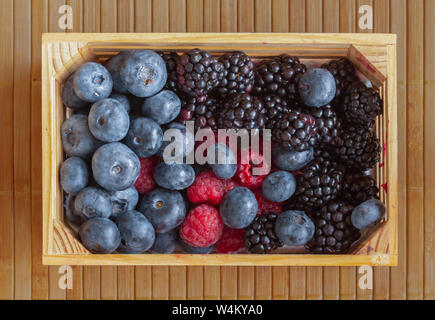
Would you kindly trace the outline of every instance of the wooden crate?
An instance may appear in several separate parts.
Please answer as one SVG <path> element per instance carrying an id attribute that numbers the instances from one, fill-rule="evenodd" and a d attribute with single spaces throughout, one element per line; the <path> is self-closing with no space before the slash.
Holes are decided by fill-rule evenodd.
<path id="1" fill-rule="evenodd" d="M 178 33 L 120 34 L 45 33 L 42 39 L 42 76 L 43 182 L 43 261 L 44 265 L 232 265 L 277 266 L 281 265 L 312 266 L 397 265 L 398 259 L 397 234 L 398 210 L 397 188 L 398 170 L 397 163 L 396 34 L 338 34 L 240 33 L 236 34 L 224 33 Z M 60 135 L 60 128 L 65 116 L 65 110 L 62 103 L 60 92 L 63 81 L 85 61 L 102 61 L 122 50 L 147 48 L 157 50 L 170 49 L 182 52 L 197 47 L 217 54 L 233 50 L 242 50 L 252 57 L 274 56 L 278 53 L 288 53 L 304 59 L 330 59 L 340 57 L 346 57 L 351 60 L 361 73 L 368 78 L 379 91 L 384 100 L 383 115 L 378 118 L 376 129 L 383 148 L 381 160 L 375 171 L 381 199 L 387 206 L 387 217 L 378 225 L 366 233 L 363 240 L 356 244 L 350 254 L 340 255 L 285 254 L 258 255 L 254 254 L 223 255 L 215 254 L 202 255 L 180 254 L 150 254 L 128 255 L 117 254 L 101 255 L 91 254 L 77 239 L 76 233 L 64 222 L 63 193 L 59 183 L 58 170 L 64 158 Z"/>

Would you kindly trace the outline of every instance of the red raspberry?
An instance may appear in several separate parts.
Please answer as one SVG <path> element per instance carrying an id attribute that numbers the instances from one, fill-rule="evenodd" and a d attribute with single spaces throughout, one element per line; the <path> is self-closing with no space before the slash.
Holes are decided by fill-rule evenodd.
<path id="1" fill-rule="evenodd" d="M 191 210 L 186 217 L 180 228 L 180 236 L 184 242 L 195 247 L 207 247 L 216 243 L 222 235 L 223 225 L 220 215 L 217 209 L 209 205 L 203 204 Z"/>
<path id="2" fill-rule="evenodd" d="M 282 203 L 279 203 L 273 202 L 265 198 L 263 194 L 261 189 L 259 189 L 254 191 L 254 194 L 257 200 L 258 206 L 257 216 L 258 215 L 260 215 L 268 213 L 274 213 L 278 215 L 281 214 L 282 210 Z"/>
<path id="3" fill-rule="evenodd" d="M 260 187 L 268 174 L 260 175 L 252 175 L 252 167 L 264 167 L 265 172 L 269 172 L 270 164 L 266 163 L 264 158 L 262 154 L 254 150 L 250 150 L 249 152 L 242 153 L 242 157 L 241 162 L 238 166 L 236 176 L 240 184 L 248 188 L 253 189 Z"/>
<path id="4" fill-rule="evenodd" d="M 243 237 L 244 233 L 244 229 L 235 229 L 225 226 L 224 227 L 223 232 L 221 237 L 215 246 L 217 253 L 238 253 L 244 251 L 245 247 Z"/>
<path id="5" fill-rule="evenodd" d="M 225 187 L 223 181 L 218 178 L 210 171 L 204 171 L 197 175 L 192 185 L 188 187 L 186 193 L 189 200 L 194 203 L 209 203 L 213 205 L 219 205 L 225 193 Z"/>
<path id="6" fill-rule="evenodd" d="M 153 176 L 155 168 L 159 162 L 159 157 L 153 156 L 146 158 L 140 158 L 141 169 L 139 176 L 136 181 L 134 185 L 138 192 L 141 194 L 147 193 L 155 188 L 156 184 Z"/>
<path id="7" fill-rule="evenodd" d="M 230 191 L 232 189 L 241 185 L 236 181 L 232 179 L 226 179 L 228 180 L 223 180 L 224 185 L 225 187 L 225 191 L 226 193 Z"/>

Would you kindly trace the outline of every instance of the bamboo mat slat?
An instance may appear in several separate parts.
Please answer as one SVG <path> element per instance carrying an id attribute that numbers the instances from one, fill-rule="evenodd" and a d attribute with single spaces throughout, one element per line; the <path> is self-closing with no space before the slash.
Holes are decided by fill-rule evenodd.
<path id="1" fill-rule="evenodd" d="M 399 167 L 398 184 L 399 214 L 398 225 L 399 241 L 398 245 L 399 251 L 399 265 L 395 268 L 391 268 L 390 291 L 390 299 L 406 299 L 407 281 L 407 261 L 406 257 L 407 249 L 406 241 L 407 227 L 407 133 L 406 129 L 407 113 L 405 111 L 407 108 L 407 88 L 406 84 L 407 70 L 406 66 L 407 62 L 407 47 L 406 43 L 407 39 L 407 11 L 406 0 L 399 0 L 396 5 L 390 7 L 391 21 L 391 32 L 397 33 L 397 66 L 398 88 L 397 92 L 398 116 L 398 128 L 404 128 L 398 131 L 398 139 L 400 142 L 398 145 L 398 155 Z"/>
<path id="2" fill-rule="evenodd" d="M 425 116 L 424 129 L 424 169 L 425 173 L 424 190 L 424 199 L 425 203 L 424 207 L 425 213 L 424 222 L 425 220 L 424 231 L 425 236 L 424 241 L 424 248 L 425 252 L 424 259 L 424 299 L 435 299 L 435 257 L 434 253 L 435 249 L 435 171 L 433 167 L 433 160 L 435 157 L 434 149 L 432 144 L 435 139 L 435 129 L 432 123 L 435 118 L 435 97 L 433 93 L 435 90 L 435 65 L 433 62 L 435 58 L 435 35 L 434 28 L 430 24 L 435 18 L 435 1 L 426 0 L 424 4 L 424 22 L 424 36 L 424 112 Z"/>
<path id="3" fill-rule="evenodd" d="M 407 297 L 410 299 L 419 299 L 423 297 L 423 283 L 424 233 L 424 195 L 423 191 L 424 185 L 423 137 L 424 112 L 423 103 L 423 86 L 422 81 L 424 73 L 423 68 L 423 36 L 423 20 L 424 16 L 423 5 L 423 1 L 412 0 L 407 2 L 407 30 L 408 34 L 407 41 L 407 109 L 408 147 L 407 151 L 408 157 L 407 167 L 408 181 L 408 212 L 413 212 L 407 216 L 408 220 L 407 243 L 408 249 L 407 256 L 408 260 L 407 267 Z"/>
<path id="4" fill-rule="evenodd" d="M 2 114 L 0 118 L 0 143 L 3 152 L 0 158 L 0 274 L 0 299 L 219 299 L 416 299 L 420 298 L 435 299 L 435 171 L 433 167 L 435 132 L 433 122 L 435 118 L 434 103 L 434 29 L 430 23 L 435 17 L 435 3 L 431 0 L 395 0 L 393 5 L 391 0 L 16 0 L 1 0 L 0 5 L 0 22 L 3 32 L 0 42 L 0 95 Z M 41 34 L 46 31 L 57 32 L 290 32 L 392 32 L 398 35 L 397 64 L 398 68 L 399 186 L 399 267 L 373 267 L 374 290 L 361 290 L 358 285 L 358 267 L 185 267 L 147 266 L 135 267 L 73 267 L 73 290 L 59 289 L 59 268 L 43 266 L 41 260 L 42 239 L 41 130 Z M 360 5 L 372 5 L 374 17 L 374 30 L 360 30 L 358 24 Z M 65 31 L 58 28 L 59 8 L 64 3 L 73 8 L 73 29 Z"/>

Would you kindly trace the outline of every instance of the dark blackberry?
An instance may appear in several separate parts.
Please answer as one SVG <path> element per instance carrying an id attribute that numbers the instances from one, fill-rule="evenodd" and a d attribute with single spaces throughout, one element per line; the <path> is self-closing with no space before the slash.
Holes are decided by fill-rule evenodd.
<path id="1" fill-rule="evenodd" d="M 220 83 L 219 87 L 217 89 L 218 94 L 223 98 L 232 95 L 240 93 L 248 93 L 252 90 L 254 82 L 254 78 L 253 63 L 248 55 L 242 52 L 238 51 L 237 52 L 227 53 L 220 57 L 219 60 L 224 67 L 224 77 Z"/>
<path id="2" fill-rule="evenodd" d="M 224 76 L 224 67 L 217 59 L 213 57 L 207 52 L 196 48 L 189 51 L 180 56 L 177 68 L 178 82 L 178 86 L 182 91 L 190 96 L 197 97 L 205 97 L 206 94 L 219 85 Z"/>
<path id="3" fill-rule="evenodd" d="M 252 253 L 261 254 L 268 253 L 273 250 L 277 248 L 282 246 L 282 242 L 278 238 L 275 233 L 275 223 L 277 218 L 277 214 L 272 213 L 256 216 L 253 222 L 245 229 L 244 236 L 244 243 L 247 250 Z"/>
<path id="4" fill-rule="evenodd" d="M 306 72 L 306 66 L 300 62 L 298 58 L 285 54 L 283 54 L 270 60 L 262 60 L 254 69 L 255 78 L 254 89 L 255 94 L 278 94 L 286 98 L 290 101 L 297 100 L 297 84 L 302 74 Z"/>
<path id="5" fill-rule="evenodd" d="M 301 108 L 296 106 L 297 107 L 286 108 L 284 113 L 278 115 L 278 119 L 274 124 L 272 128 L 272 139 L 278 143 L 285 147 L 289 147 L 297 151 L 303 151 L 308 149 L 317 143 L 317 136 L 315 124 L 315 120 L 309 113 L 304 113 Z M 270 121 L 271 124 L 274 121 Z"/>
<path id="6" fill-rule="evenodd" d="M 259 129 L 264 128 L 267 121 L 266 111 L 261 100 L 258 98 L 247 93 L 242 94 L 237 94 L 229 98 L 224 104 L 217 114 L 217 121 L 219 129 Z"/>
<path id="7" fill-rule="evenodd" d="M 290 108 L 289 104 L 285 98 L 279 95 L 273 94 L 275 95 L 267 95 L 262 97 L 262 99 L 268 120 L 266 124 L 266 128 L 271 129 L 275 128 L 278 121 L 286 114 L 291 112 L 291 108 Z"/>
<path id="8" fill-rule="evenodd" d="M 352 126 L 347 128 L 342 132 L 341 139 L 334 150 L 338 159 L 350 166 L 363 171 L 373 168 L 380 160 L 380 155 L 381 149 L 379 141 L 375 133 L 368 128 L 364 127 L 356 127 Z"/>
<path id="9" fill-rule="evenodd" d="M 218 130 L 217 129 L 216 116 L 216 112 L 218 109 L 218 102 L 215 98 L 207 97 L 205 101 L 199 102 L 197 98 L 193 97 L 183 96 L 181 99 L 182 107 L 179 118 L 181 122 L 190 121 L 194 121 L 195 129 L 210 128 L 214 131 Z"/>
<path id="10" fill-rule="evenodd" d="M 340 201 L 334 201 L 318 209 L 317 209 L 310 215 L 316 227 L 314 238 L 305 246 L 311 253 L 328 254 L 335 254 L 346 253 L 354 242 L 359 239 L 361 235 L 359 230 L 352 226 L 350 218 L 352 211 L 354 207 L 350 204 Z"/>
<path id="11" fill-rule="evenodd" d="M 341 102 L 341 110 L 344 120 L 350 123 L 366 126 L 371 126 L 376 117 L 382 113 L 382 106 L 383 104 L 379 94 L 372 88 L 367 88 L 361 81 L 356 81 L 351 84 L 343 95 Z"/>
<path id="12" fill-rule="evenodd" d="M 342 95 L 350 84 L 358 79 L 356 75 L 354 65 L 346 58 L 338 58 L 340 59 L 333 60 L 327 63 L 324 63 L 321 67 L 326 69 L 331 72 L 334 77 L 336 81 L 336 98 Z"/>
<path id="13" fill-rule="evenodd" d="M 339 143 L 339 139 L 341 128 L 341 121 L 334 110 L 330 105 L 320 107 L 308 108 L 309 114 L 313 116 L 315 120 L 315 124 L 316 130 L 318 137 L 318 141 L 325 144 L 330 144 L 334 145 Z"/>
<path id="14" fill-rule="evenodd" d="M 357 171 L 346 172 L 346 173 L 343 179 L 341 197 L 343 200 L 356 206 L 357 205 L 369 199 L 374 198 L 378 199 L 378 195 L 379 189 L 377 188 L 375 179 L 372 176 L 366 175 L 363 172 Z"/>
<path id="15" fill-rule="evenodd" d="M 331 155 L 327 150 L 317 149 L 315 152 L 315 159 L 309 164 L 301 170 L 301 174 L 296 176 L 297 182 L 297 187 L 294 200 L 304 204 L 306 207 L 320 207 L 337 198 L 342 188 L 342 181 L 344 174 L 344 168 L 339 165 L 332 159 Z"/>
<path id="16" fill-rule="evenodd" d="M 165 87 L 165 89 L 170 90 L 176 92 L 178 88 L 177 83 L 177 66 L 179 58 L 178 54 L 177 53 L 173 51 L 168 51 L 170 52 L 161 52 L 160 55 L 165 62 L 167 70 L 168 78 L 167 76 L 167 81 Z"/>

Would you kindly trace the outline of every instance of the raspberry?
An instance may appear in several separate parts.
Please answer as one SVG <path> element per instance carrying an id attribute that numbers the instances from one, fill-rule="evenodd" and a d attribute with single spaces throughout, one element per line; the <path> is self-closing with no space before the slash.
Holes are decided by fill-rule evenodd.
<path id="1" fill-rule="evenodd" d="M 158 158 L 154 156 L 146 158 L 140 158 L 141 169 L 139 176 L 135 182 L 134 186 L 140 194 L 147 193 L 155 188 L 156 184 L 153 176 L 155 168 L 159 162 Z"/>
<path id="2" fill-rule="evenodd" d="M 236 176 L 241 185 L 251 189 L 259 188 L 268 174 L 260 175 L 253 175 L 251 169 L 255 167 L 264 167 L 263 169 L 265 173 L 268 173 L 268 168 L 270 168 L 270 164 L 266 163 L 264 158 L 262 154 L 254 150 L 250 150 L 249 152 L 242 153 L 242 157 L 241 162 L 238 166 Z M 250 157 L 247 160 L 246 157 Z"/>
<path id="3" fill-rule="evenodd" d="M 218 241 L 215 246 L 217 253 L 238 253 L 245 250 L 243 238 L 244 233 L 244 229 L 235 229 L 225 226 L 224 227 L 221 238 Z"/>
<path id="4" fill-rule="evenodd" d="M 210 171 L 204 171 L 197 175 L 192 185 L 188 187 L 186 193 L 189 200 L 194 203 L 209 203 L 213 205 L 219 205 L 225 193 L 225 187 L 223 181 L 218 178 Z"/>
<path id="5" fill-rule="evenodd" d="M 230 191 L 232 189 L 241 185 L 236 181 L 233 179 L 232 179 L 223 180 L 223 182 L 225 187 L 225 191 L 226 193 Z"/>
<path id="6" fill-rule="evenodd" d="M 257 200 L 258 206 L 258 208 L 257 215 L 261 215 L 269 213 L 274 213 L 278 215 L 282 212 L 282 205 L 283 204 L 270 201 L 264 197 L 264 196 L 261 189 L 259 189 L 253 192 Z"/>
<path id="7" fill-rule="evenodd" d="M 209 205 L 203 204 L 189 211 L 180 228 L 180 236 L 184 242 L 195 247 L 207 247 L 216 243 L 222 235 L 223 225 L 220 215 L 217 209 Z"/>

